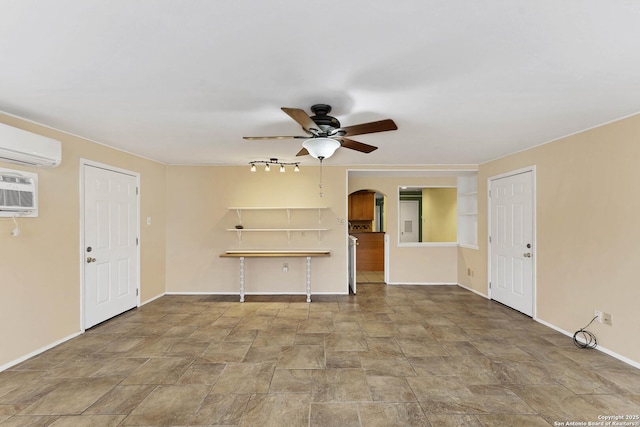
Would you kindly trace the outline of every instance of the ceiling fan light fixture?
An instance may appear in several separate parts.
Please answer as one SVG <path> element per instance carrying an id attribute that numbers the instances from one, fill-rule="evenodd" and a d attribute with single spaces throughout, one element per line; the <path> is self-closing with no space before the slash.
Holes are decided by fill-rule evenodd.
<path id="1" fill-rule="evenodd" d="M 337 149 L 341 144 L 337 140 L 330 138 L 320 137 L 318 138 L 312 138 L 304 141 L 302 145 L 309 153 L 313 157 L 319 159 L 325 159 L 331 157 Z"/>
<path id="2" fill-rule="evenodd" d="M 299 172 L 300 170 L 299 166 L 300 165 L 296 164 L 295 163 L 294 172 Z"/>
<path id="3" fill-rule="evenodd" d="M 250 169 L 251 172 L 256 172 L 256 165 L 252 163 Z"/>
<path id="4" fill-rule="evenodd" d="M 269 172 L 270 170 L 270 166 L 268 162 L 266 165 L 265 163 L 265 172 Z"/>
<path id="5" fill-rule="evenodd" d="M 282 173 L 286 172 L 285 171 L 285 168 L 283 164 L 281 164 L 280 167 L 279 171 Z"/>

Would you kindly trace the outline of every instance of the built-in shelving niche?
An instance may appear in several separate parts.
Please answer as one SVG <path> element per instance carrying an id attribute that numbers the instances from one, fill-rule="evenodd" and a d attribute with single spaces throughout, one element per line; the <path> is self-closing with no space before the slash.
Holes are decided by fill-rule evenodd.
<path id="1" fill-rule="evenodd" d="M 460 246 L 478 249 L 478 239 L 477 235 L 478 221 L 478 193 L 477 174 L 458 176 L 457 191 L 457 206 L 458 216 L 457 220 L 458 242 Z"/>

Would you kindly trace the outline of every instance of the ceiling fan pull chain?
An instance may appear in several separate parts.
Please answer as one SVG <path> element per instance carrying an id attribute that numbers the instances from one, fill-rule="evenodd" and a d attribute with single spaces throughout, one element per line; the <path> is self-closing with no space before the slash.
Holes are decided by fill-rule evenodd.
<path id="1" fill-rule="evenodd" d="M 323 157 L 321 157 L 319 158 L 320 162 L 320 179 L 319 186 L 320 190 L 319 195 L 322 199 L 323 197 L 323 190 L 322 177 L 322 173 Z"/>

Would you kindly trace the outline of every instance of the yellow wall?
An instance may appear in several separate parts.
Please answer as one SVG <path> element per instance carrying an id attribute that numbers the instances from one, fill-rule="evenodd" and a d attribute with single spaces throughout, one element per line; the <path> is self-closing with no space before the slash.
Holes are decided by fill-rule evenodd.
<path id="1" fill-rule="evenodd" d="M 539 319 L 571 333 L 586 325 L 592 319 L 595 308 L 612 314 L 613 325 L 592 324 L 589 329 L 596 334 L 599 345 L 640 364 L 640 342 L 634 338 L 640 329 L 640 318 L 637 313 L 640 290 L 637 265 L 640 258 L 640 195 L 640 115 L 629 118 L 481 165 L 478 177 L 478 229 L 480 250 L 460 249 L 459 277 L 466 277 L 466 268 L 473 268 L 475 277 L 463 279 L 466 285 L 483 294 L 487 294 L 487 182 L 490 177 L 521 168 L 536 166 L 536 208 L 537 244 L 535 248 L 536 314 Z"/>
<path id="2" fill-rule="evenodd" d="M 457 242 L 457 193 L 456 188 L 423 188 L 422 193 L 422 224 L 423 242 Z"/>
<path id="3" fill-rule="evenodd" d="M 330 258 L 312 258 L 312 293 L 348 293 L 347 262 L 347 213 L 346 170 L 340 167 L 323 167 L 323 198 L 319 193 L 320 167 L 302 167 L 300 172 L 265 172 L 261 169 L 253 173 L 246 167 L 168 166 L 167 219 L 170 225 L 167 231 L 167 292 L 192 292 L 237 294 L 239 290 L 239 260 L 235 258 L 220 258 L 219 255 L 227 250 L 252 249 L 331 249 Z M 302 258 L 280 259 L 252 259 L 245 260 L 246 293 L 306 293 L 306 260 Z M 290 242 L 286 232 L 243 232 L 241 242 L 235 231 L 225 231 L 240 223 L 236 211 L 228 207 L 310 207 L 324 207 L 319 218 L 317 210 L 292 210 L 289 225 L 286 210 L 242 210 L 242 226 L 248 228 L 327 228 L 318 237 L 318 232 L 292 232 Z M 285 261 L 289 266 L 288 272 L 282 272 L 282 265 Z"/>
<path id="4" fill-rule="evenodd" d="M 80 230 L 79 167 L 80 157 L 141 173 L 141 179 L 141 260 L 141 302 L 163 294 L 165 287 L 165 166 L 157 163 L 9 116 L 0 114 L 0 122 L 60 140 L 62 144 L 62 164 L 56 168 L 31 168 L 0 162 L 0 167 L 37 172 L 39 179 L 39 217 L 18 219 L 22 234 L 18 237 L 9 236 L 14 225 L 10 218 L 0 218 L 0 336 L 2 340 L 0 347 L 0 367 L 80 331 Z M 145 225 L 147 216 L 152 216 L 152 226 Z"/>

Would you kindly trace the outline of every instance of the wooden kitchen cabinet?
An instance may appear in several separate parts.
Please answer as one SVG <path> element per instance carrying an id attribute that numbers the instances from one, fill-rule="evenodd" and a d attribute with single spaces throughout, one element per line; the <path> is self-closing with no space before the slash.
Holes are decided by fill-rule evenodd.
<path id="1" fill-rule="evenodd" d="M 375 199 L 375 193 L 368 191 L 361 191 L 350 194 L 349 198 L 349 221 L 374 221 Z"/>

